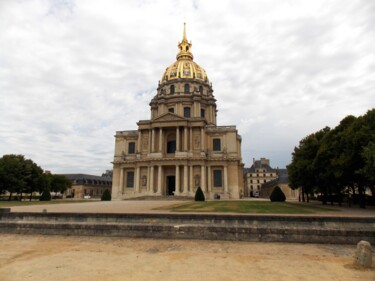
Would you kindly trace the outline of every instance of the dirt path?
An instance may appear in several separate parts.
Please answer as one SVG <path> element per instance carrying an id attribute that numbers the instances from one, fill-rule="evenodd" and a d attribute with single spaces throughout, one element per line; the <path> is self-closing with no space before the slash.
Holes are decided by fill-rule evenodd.
<path id="1" fill-rule="evenodd" d="M 164 240 L 92 237 L 38 236 L 10 235 L 0 235 L 0 281 L 34 281 L 53 280 L 76 281 L 137 280 L 195 280 L 213 280 L 218 281 L 223 280 L 275 280 L 280 281 L 307 280 L 339 280 L 344 281 L 348 280 L 375 281 L 375 261 L 373 268 L 369 270 L 362 270 L 356 269 L 351 265 L 355 246 L 341 245 L 290 244 L 184 240 Z"/>

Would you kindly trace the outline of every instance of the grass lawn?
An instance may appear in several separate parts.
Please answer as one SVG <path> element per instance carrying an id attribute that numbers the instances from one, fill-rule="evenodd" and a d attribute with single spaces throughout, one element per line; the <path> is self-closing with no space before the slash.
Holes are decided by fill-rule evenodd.
<path id="1" fill-rule="evenodd" d="M 208 202 L 195 202 L 183 203 L 165 207 L 157 208 L 159 210 L 170 210 L 173 212 L 204 212 L 243 213 L 266 214 L 313 214 L 319 212 L 325 212 L 338 211 L 338 210 L 326 207 L 313 206 L 304 204 L 286 202 L 248 201 L 210 201 Z"/>
<path id="2" fill-rule="evenodd" d="M 98 200 L 80 200 L 66 199 L 60 200 L 62 199 L 54 199 L 56 200 L 46 201 L 0 201 L 0 208 L 4 208 L 18 206 L 38 205 L 52 204 L 56 204 L 75 203 L 86 203 L 100 201 Z"/>

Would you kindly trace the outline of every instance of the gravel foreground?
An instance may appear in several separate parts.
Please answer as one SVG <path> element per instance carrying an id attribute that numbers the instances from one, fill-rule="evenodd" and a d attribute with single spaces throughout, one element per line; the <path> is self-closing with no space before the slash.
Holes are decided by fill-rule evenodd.
<path id="1" fill-rule="evenodd" d="M 53 280 L 76 281 L 143 280 L 147 281 L 154 280 L 216 280 L 250 280 L 305 281 L 339 280 L 344 281 L 348 280 L 375 281 L 375 260 L 371 269 L 358 269 L 353 266 L 353 257 L 356 245 L 331 245 L 309 244 L 242 242 L 190 240 L 167 240 L 100 237 L 52 236 L 28 235 L 12 235 L 0 234 L 0 281 L 45 281 Z"/>

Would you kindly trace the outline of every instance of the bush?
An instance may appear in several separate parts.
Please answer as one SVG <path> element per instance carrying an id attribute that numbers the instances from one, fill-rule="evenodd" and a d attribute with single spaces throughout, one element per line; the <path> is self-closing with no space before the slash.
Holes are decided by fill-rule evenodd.
<path id="1" fill-rule="evenodd" d="M 205 197 L 203 192 L 201 188 L 202 187 L 198 187 L 195 194 L 195 201 L 205 201 Z"/>
<path id="2" fill-rule="evenodd" d="M 50 201 L 51 199 L 51 195 L 49 190 L 47 189 L 48 190 L 44 190 L 42 194 L 39 198 L 40 201 Z"/>
<path id="3" fill-rule="evenodd" d="M 101 199 L 101 201 L 111 201 L 111 194 L 109 190 L 107 188 L 103 193 Z"/>
<path id="4" fill-rule="evenodd" d="M 284 202 L 286 199 L 285 195 L 279 186 L 276 186 L 273 190 L 270 196 L 271 203 L 272 202 Z"/>

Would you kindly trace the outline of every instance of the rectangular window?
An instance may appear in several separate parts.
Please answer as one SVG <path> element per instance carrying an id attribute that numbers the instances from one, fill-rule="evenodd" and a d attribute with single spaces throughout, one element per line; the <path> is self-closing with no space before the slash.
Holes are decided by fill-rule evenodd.
<path id="1" fill-rule="evenodd" d="M 219 139 L 213 139 L 213 151 L 221 151 L 221 140 Z"/>
<path id="2" fill-rule="evenodd" d="M 129 171 L 128 173 L 127 171 L 127 176 L 126 187 L 131 188 L 135 187 L 134 186 L 134 173 L 133 171 Z"/>
<path id="3" fill-rule="evenodd" d="M 134 154 L 135 152 L 135 142 L 129 142 L 128 145 L 128 154 Z"/>
<path id="4" fill-rule="evenodd" d="M 168 112 L 173 113 L 174 113 L 174 108 L 170 108 L 169 107 Z"/>
<path id="5" fill-rule="evenodd" d="M 190 107 L 184 107 L 184 117 L 186 118 L 190 118 L 191 116 L 191 111 Z"/>
<path id="6" fill-rule="evenodd" d="M 204 118 L 205 116 L 205 109 L 201 109 L 201 117 Z"/>
<path id="7" fill-rule="evenodd" d="M 222 187 L 222 170 L 213 170 L 214 183 L 214 187 Z"/>

